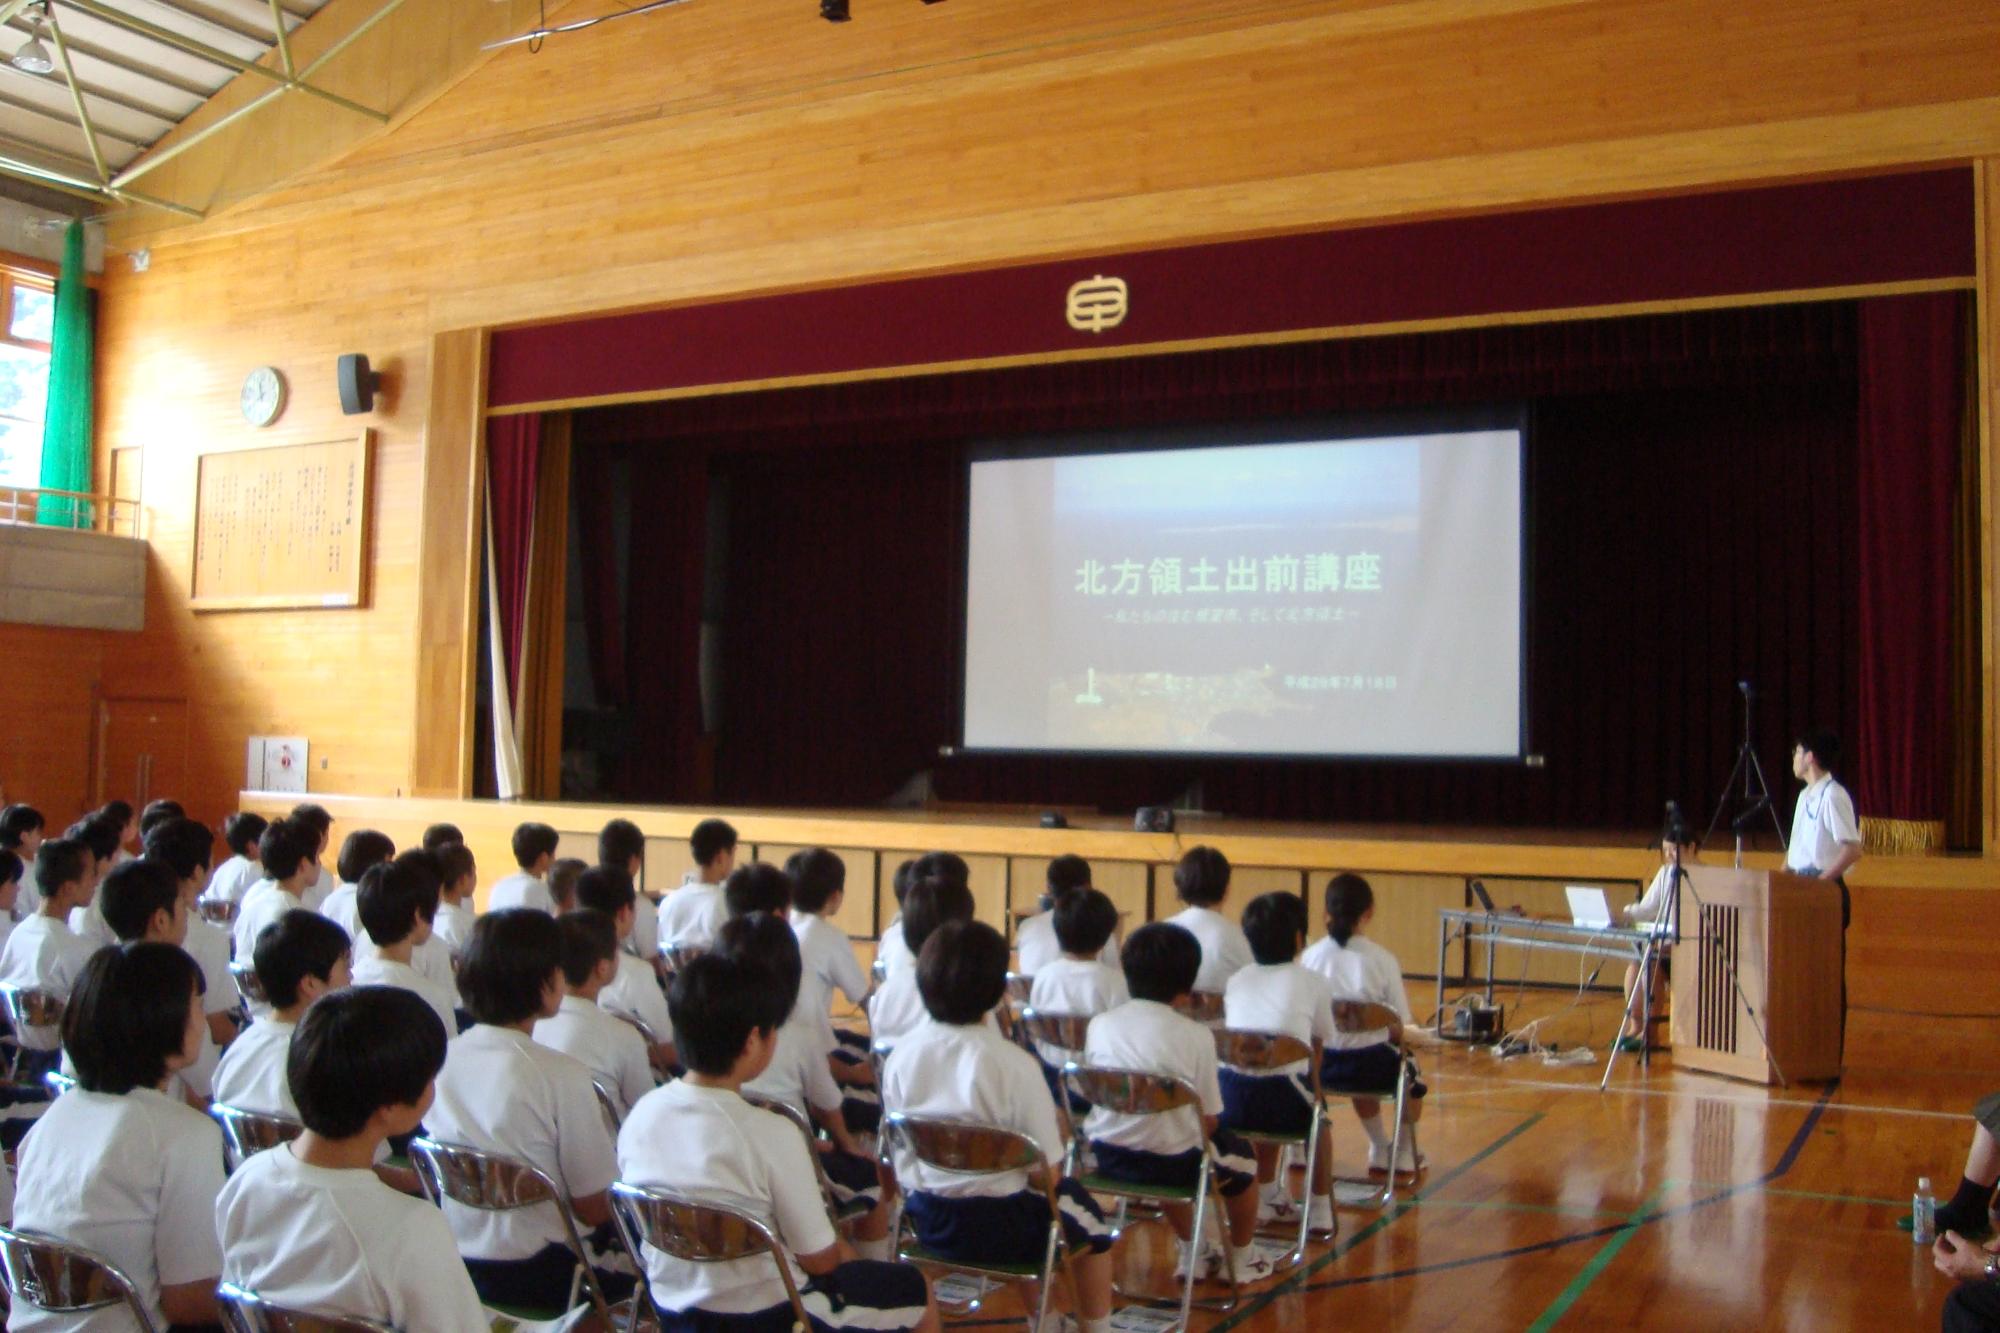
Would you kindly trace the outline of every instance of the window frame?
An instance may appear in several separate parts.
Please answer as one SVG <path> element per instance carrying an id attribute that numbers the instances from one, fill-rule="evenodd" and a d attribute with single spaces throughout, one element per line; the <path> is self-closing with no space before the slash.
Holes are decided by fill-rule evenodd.
<path id="1" fill-rule="evenodd" d="M 52 358 L 52 342 L 18 337 L 13 332 L 16 292 L 23 287 L 48 293 L 53 300 L 56 276 L 39 268 L 0 259 L 0 345 L 16 347 L 39 353 L 46 358 Z M 44 384 L 43 400 L 45 405 L 44 418 L 38 422 L 0 410 L 0 421 L 34 426 L 42 433 L 42 442 L 45 446 L 47 392 Z M 40 461 L 38 455 L 36 471 L 39 475 Z"/>

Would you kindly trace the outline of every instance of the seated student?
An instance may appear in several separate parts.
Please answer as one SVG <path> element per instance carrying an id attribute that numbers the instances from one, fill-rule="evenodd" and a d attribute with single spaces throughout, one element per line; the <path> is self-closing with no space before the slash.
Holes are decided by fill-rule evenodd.
<path id="1" fill-rule="evenodd" d="M 371 829 L 358 829 L 349 833 L 343 841 L 336 865 L 340 884 L 318 906 L 319 913 L 339 926 L 352 938 L 359 938 L 362 932 L 358 908 L 359 884 L 369 868 L 392 860 L 396 855 L 395 844 L 386 835 Z"/>
<path id="2" fill-rule="evenodd" d="M 444 847 L 454 845 L 464 845 L 464 836 L 457 825 L 446 822 L 429 825 L 421 834 L 420 845 L 423 850 L 434 855 L 441 851 Z"/>
<path id="3" fill-rule="evenodd" d="M 1328 980 L 1334 998 L 1379 1003 L 1397 1012 L 1402 1020 L 1396 1027 L 1358 1034 L 1336 1034 L 1327 1040 L 1321 1075 L 1327 1085 L 1394 1087 L 1398 1074 L 1397 1060 L 1404 1058 L 1394 1044 L 1413 1023 L 1399 962 L 1386 950 L 1361 934 L 1372 919 L 1374 901 L 1371 886 L 1359 875 L 1347 873 L 1334 876 L 1325 892 L 1327 936 L 1304 952 L 1300 963 Z M 1382 1125 L 1380 1099 L 1355 1098 L 1352 1105 L 1370 1141 L 1370 1172 L 1386 1175 L 1391 1137 Z M 1414 1174 L 1427 1163 L 1408 1135 L 1404 1137 L 1395 1168 L 1399 1174 Z M 1405 1124 L 1418 1123 L 1427 1086 L 1412 1075 L 1406 1103 Z"/>
<path id="4" fill-rule="evenodd" d="M 1252 961 L 1252 953 L 1242 929 L 1215 909 L 1226 899 L 1232 870 L 1224 854 L 1210 847 L 1198 846 L 1187 852 L 1175 869 L 1174 880 L 1177 894 L 1187 906 L 1166 923 L 1183 927 L 1195 936 L 1202 953 L 1201 966 L 1193 991 L 1223 993 L 1229 978 Z"/>
<path id="5" fill-rule="evenodd" d="M 170 820 L 186 818 L 185 808 L 173 799 L 161 798 L 148 802 L 141 812 L 138 819 L 139 842 L 143 852 L 143 846 L 154 828 Z"/>
<path id="6" fill-rule="evenodd" d="M 554 916 L 556 904 L 548 889 L 546 878 L 560 842 L 560 835 L 551 825 L 535 822 L 524 822 L 516 827 L 512 835 L 511 845 L 518 869 L 495 884 L 489 896 L 488 911 L 499 911 L 528 906 Z"/>
<path id="7" fill-rule="evenodd" d="M 1037 1011 L 1093 1017 L 1127 1002 L 1130 998 L 1123 972 L 1098 961 L 1117 927 L 1119 914 L 1107 895 L 1086 885 L 1060 894 L 1052 912 L 1054 932 L 1063 954 L 1042 966 L 1034 975 L 1029 1006 Z M 1058 1072 L 1062 1063 L 1078 1055 L 1043 1043 L 1037 1047 L 1053 1095 L 1060 1086 Z"/>
<path id="8" fill-rule="evenodd" d="M 0 850 L 0 948 L 4 948 L 5 939 L 11 934 L 16 921 L 15 912 L 26 870 L 21 858 L 13 852 Z"/>
<path id="9" fill-rule="evenodd" d="M 352 964 L 355 985 L 387 985 L 413 992 L 430 1005 L 448 1034 L 456 1036 L 455 996 L 418 972 L 412 963 L 418 946 L 431 937 L 431 923 L 424 909 L 427 884 L 417 869 L 407 864 L 393 863 L 371 867 L 363 876 L 358 896 L 359 917 L 373 948 Z"/>
<path id="10" fill-rule="evenodd" d="M 443 877 L 438 857 L 419 848 L 410 848 L 398 854 L 393 863 L 412 871 L 417 877 L 420 891 L 419 910 L 425 922 L 433 926 L 432 933 L 418 944 L 411 961 L 413 968 L 443 994 L 457 995 L 456 977 L 451 949 L 435 935 L 434 922 L 441 903 Z M 376 948 L 364 930 L 356 939 L 357 961 L 374 953 Z"/>
<path id="11" fill-rule="evenodd" d="M 904 904 L 901 929 L 907 943 L 920 954 L 930 935 L 947 922 L 969 922 L 974 918 L 975 904 L 969 889 L 948 879 L 920 879 L 910 890 Z M 870 1002 L 868 1013 L 871 1041 L 878 1048 L 889 1049 L 927 1020 L 916 968 L 892 969 Z M 997 1031 L 997 1021 L 988 1018 Z"/>
<path id="12" fill-rule="evenodd" d="M 116 940 L 123 942 L 155 942 L 184 949 L 189 916 L 188 904 L 171 869 L 159 860 L 143 858 L 116 865 L 98 890 L 97 903 Z M 204 1110 L 211 1094 L 212 1076 L 220 1053 L 208 1026 L 204 1003 L 201 1037 L 195 1060 L 178 1072 L 170 1091 Z"/>
<path id="13" fill-rule="evenodd" d="M 297 1115 L 306 1128 L 296 1140 L 250 1157 L 229 1179 L 216 1202 L 216 1224 L 224 1256 L 222 1279 L 278 1304 L 318 1314 L 372 1319 L 414 1333 L 487 1333 L 488 1321 L 440 1210 L 387 1187 L 372 1168 L 391 1138 L 413 1134 L 431 1102 L 433 1082 L 445 1059 L 446 1032 L 419 998 L 394 988 L 364 987 L 329 996 L 306 1013 L 290 1043 L 287 1081 L 296 1089 Z"/>
<path id="14" fill-rule="evenodd" d="M 1294 893 L 1273 892 L 1256 897 L 1244 910 L 1243 927 L 1256 960 L 1231 978 L 1225 991 L 1225 1024 L 1231 1029 L 1291 1036 L 1317 1054 L 1333 1036 L 1332 992 L 1324 977 L 1294 961 L 1304 946 L 1307 922 L 1304 902 Z M 1303 1062 L 1267 1075 L 1249 1075 L 1224 1066 L 1219 1073 L 1223 1098 L 1222 1126 L 1233 1131 L 1304 1135 L 1311 1122 L 1310 1070 Z M 1332 1148 L 1329 1128 L 1323 1123 L 1308 1204 L 1308 1230 L 1331 1235 L 1336 1226 L 1332 1205 Z M 1281 1218 L 1295 1207 L 1287 1186 L 1277 1177 L 1278 1144 L 1257 1143 L 1255 1152 L 1266 1211 Z"/>
<path id="15" fill-rule="evenodd" d="M 203 1030 L 199 969 L 186 953 L 169 945 L 141 942 L 101 949 L 86 964 L 64 1015 L 63 1040 L 78 1086 L 53 1101 L 20 1147 L 14 1225 L 86 1247 L 113 1263 L 131 1282 L 155 1326 L 215 1324 L 218 1316 L 214 1289 L 223 1266 L 214 1222 L 217 1197 L 224 1183 L 221 1136 L 212 1119 L 162 1092 L 169 1078 L 193 1062 Z M 13 1310 L 8 1327 L 16 1333 L 131 1327 L 130 1318 L 110 1313 L 82 1318 L 38 1311 L 23 1301 Z"/>
<path id="16" fill-rule="evenodd" d="M 234 957 L 250 958 L 259 932 L 288 911 L 304 907 L 303 893 L 313 883 L 317 871 L 314 849 L 317 835 L 309 826 L 285 817 L 270 822 L 259 839 L 259 859 L 266 877 L 251 888 L 242 900 L 233 928 Z"/>
<path id="17" fill-rule="evenodd" d="M 628 1184 L 665 1189 L 749 1213 L 779 1237 L 815 1333 L 851 1328 L 891 1333 L 903 1330 L 938 1333 L 938 1315 L 922 1273 L 909 1265 L 860 1261 L 832 1226 L 817 1187 L 806 1144 L 792 1123 L 743 1101 L 738 1090 L 764 1070 L 776 1041 L 778 998 L 770 974 L 749 959 L 712 955 L 694 959 L 676 974 L 669 996 L 675 1029 L 683 1033 L 687 1076 L 646 1095 L 630 1115 L 618 1138 L 618 1173 Z M 766 1255 L 724 1263 L 689 1263 L 648 1247 L 642 1253 L 663 1333 L 787 1333 L 795 1317 L 783 1284 Z M 705 1152 L 686 1152 L 685 1144 L 707 1144 Z"/>
<path id="18" fill-rule="evenodd" d="M 239 904 L 252 886 L 263 878 L 258 849 L 259 840 L 268 823 L 263 816 L 249 812 L 238 812 L 227 816 L 222 825 L 222 839 L 232 853 L 231 857 L 216 869 L 203 896 L 204 901 Z"/>
<path id="19" fill-rule="evenodd" d="M 892 890 L 897 906 L 897 914 L 882 931 L 877 942 L 875 960 L 884 976 L 893 968 L 900 967 L 914 968 L 916 958 L 905 942 L 902 925 L 902 910 L 909 890 L 915 882 L 914 875 L 916 860 L 912 858 L 903 861 L 898 865 L 892 877 Z"/>
<path id="20" fill-rule="evenodd" d="M 785 865 L 793 886 L 789 920 L 798 941 L 803 967 L 800 1003 L 811 1014 L 830 1018 L 832 995 L 837 989 L 849 1005 L 858 1004 L 869 992 L 869 981 L 845 932 L 831 920 L 843 907 L 846 869 L 840 857 L 821 847 L 796 853 Z"/>
<path id="21" fill-rule="evenodd" d="M 780 867 L 766 863 L 753 863 L 736 867 L 723 886 L 723 897 L 728 916 L 737 917 L 760 911 L 782 916 L 788 911 L 792 899 L 793 887 L 791 877 Z"/>
<path id="22" fill-rule="evenodd" d="M 76 934 L 66 924 L 71 911 L 85 901 L 93 876 L 94 857 L 85 845 L 63 838 L 42 841 L 37 851 L 35 875 L 41 900 L 39 912 L 16 926 L 0 949 L 0 983 L 43 990 L 67 999 L 96 947 Z M 30 1030 L 15 1034 L 19 1044 L 27 1050 L 54 1051 L 60 1045 L 55 1033 Z M 28 1072 L 29 1079 L 41 1071 Z"/>
<path id="23" fill-rule="evenodd" d="M 120 840 L 125 824 L 117 812 L 107 807 L 76 822 L 65 832 L 65 836 L 84 843 L 91 850 L 94 866 L 89 900 L 72 910 L 68 922 L 71 931 L 98 947 L 116 942 L 116 937 L 104 921 L 96 900 L 95 890 L 113 866 L 133 858 L 123 855 Z"/>
<path id="24" fill-rule="evenodd" d="M 443 942 L 452 958 L 458 957 L 469 942 L 476 915 L 473 902 L 477 881 L 477 867 L 472 852 L 461 843 L 448 845 L 434 854 L 442 878 L 439 906 L 433 924 L 434 938 Z"/>
<path id="25" fill-rule="evenodd" d="M 583 910 L 563 914 L 557 920 L 562 932 L 562 964 L 567 990 L 554 1017 L 540 1019 L 533 1028 L 533 1040 L 575 1058 L 589 1069 L 594 1080 L 610 1097 L 621 1120 L 636 1102 L 656 1085 L 646 1044 L 635 1027 L 598 1006 L 598 993 L 617 975 L 620 952 L 612 920 L 599 911 Z"/>
<path id="26" fill-rule="evenodd" d="M 35 912 L 41 895 L 33 889 L 32 870 L 34 856 L 42 841 L 45 822 L 41 812 L 28 804 L 16 803 L 0 809 L 0 850 L 11 852 L 21 860 L 30 892 L 17 896 L 11 916 L 11 923 L 17 923 Z"/>
<path id="27" fill-rule="evenodd" d="M 131 803 L 121 799 L 113 799 L 87 815 L 83 822 L 96 822 L 112 831 L 115 838 L 109 853 L 99 858 L 109 863 L 104 867 L 107 873 L 111 866 L 135 859 L 140 836 L 137 812 Z"/>
<path id="28" fill-rule="evenodd" d="M 738 835 L 732 826 L 719 819 L 705 819 L 697 824 L 690 835 L 690 846 L 696 867 L 681 886 L 667 894 L 661 905 L 660 934 L 661 944 L 705 949 L 710 947 L 728 914 L 722 895 L 722 886 L 734 869 Z"/>
<path id="29" fill-rule="evenodd" d="M 309 910 L 319 910 L 324 901 L 337 887 L 337 868 L 330 863 L 328 857 L 333 821 L 330 812 L 317 804 L 308 802 L 295 805 L 288 818 L 312 831 L 314 844 L 312 861 L 315 875 L 301 890 L 302 903 Z"/>
<path id="30" fill-rule="evenodd" d="M 1214 1150 L 1213 1177 L 1226 1212 L 1236 1280 L 1248 1283 L 1271 1275 L 1274 1264 L 1252 1246 L 1258 1211 L 1254 1153 L 1233 1133 L 1218 1126 L 1223 1108 L 1215 1043 L 1211 1031 L 1171 1007 L 1192 991 L 1201 966 L 1201 949 L 1192 932 L 1170 923 L 1152 923 L 1137 930 L 1125 941 L 1121 956 L 1131 1001 L 1096 1017 L 1089 1026 L 1083 1064 L 1169 1076 L 1193 1086 L 1199 1105 L 1141 1117 L 1094 1107 L 1084 1125 L 1102 1176 L 1135 1183 L 1187 1187 L 1197 1180 L 1204 1138 Z M 1181 1243 L 1181 1273 L 1197 1260 L 1190 1205 L 1174 1204 L 1165 1209 Z M 1226 1271 L 1212 1260 L 1205 1260 L 1212 1275 Z"/>
<path id="31" fill-rule="evenodd" d="M 933 1169 L 900 1144 L 895 1151 L 895 1179 L 905 1194 L 905 1208 L 920 1244 L 947 1257 L 982 1263 L 1039 1264 L 1044 1256 L 1049 1224 L 1046 1198 L 1038 1187 L 1048 1175 L 1060 1176 L 1067 1144 L 1034 1057 L 999 1034 L 988 1020 L 1004 996 L 1009 948 L 998 932 L 983 923 L 953 920 L 930 932 L 918 952 L 918 979 L 929 1019 L 898 1044 L 883 1066 L 883 1106 L 891 1112 L 1013 1131 L 1039 1146 L 1044 1160 L 1037 1170 L 969 1176 Z M 1096 1201 L 1073 1179 L 1063 1178 L 1056 1184 L 1064 1246 L 1078 1253 L 1069 1261 L 1078 1305 L 1075 1316 L 1085 1333 L 1101 1333 L 1109 1326 L 1112 1231 Z M 922 882 L 911 893 L 913 906 Z"/>
<path id="32" fill-rule="evenodd" d="M 213 1080 L 213 1101 L 243 1110 L 298 1119 L 300 1114 L 287 1080 L 287 1062 L 294 1033 L 308 1007 L 322 996 L 352 986 L 351 940 L 340 927 L 319 914 L 296 908 L 260 933 L 252 960 L 256 975 L 272 1007 L 268 1015 L 251 1024 L 222 1055 Z"/>
<path id="33" fill-rule="evenodd" d="M 423 1121 L 431 1139 L 506 1155 L 530 1163 L 564 1186 L 581 1230 L 607 1229 L 611 1219 L 608 1188 L 618 1175 L 614 1146 L 585 1065 L 532 1039 L 534 1024 L 557 1014 L 563 993 L 562 932 L 554 918 L 537 909 L 519 908 L 487 913 L 480 918 L 459 969 L 459 990 L 477 1025 L 452 1042 L 436 1084 L 436 1100 Z M 474 1210 L 447 1200 L 444 1211 L 481 1299 L 488 1304 L 549 1310 L 566 1309 L 576 1262 L 555 1204 L 497 1212 Z M 631 1290 L 632 1280 L 599 1270 L 608 1297 L 619 1300 Z"/>
<path id="34" fill-rule="evenodd" d="M 557 858 L 551 865 L 548 877 L 548 887 L 559 914 L 577 909 L 575 887 L 582 874 L 590 867 L 582 858 Z"/>
<path id="35" fill-rule="evenodd" d="M 714 952 L 733 958 L 754 960 L 771 974 L 779 1017 L 770 1060 L 765 1070 L 743 1085 L 742 1092 L 786 1105 L 824 1129 L 831 1144 L 821 1152 L 821 1162 L 839 1199 L 864 1198 L 874 1210 L 856 1224 L 854 1238 L 874 1248 L 864 1251 L 869 1257 L 886 1258 L 891 1209 L 881 1190 L 874 1159 L 852 1137 L 843 1117 L 843 1095 L 831 1075 L 816 1020 L 799 1007 L 801 961 L 796 939 L 781 916 L 759 912 L 731 918 L 718 937 Z"/>
<path id="36" fill-rule="evenodd" d="M 671 1050 L 672 1032 L 670 1019 L 656 973 L 652 967 L 620 949 L 617 974 L 597 995 L 597 1004 L 610 1012 L 636 1018 L 647 1025 L 662 1044 L 660 1049 L 649 1053 L 657 1066 L 667 1067 L 674 1063 Z M 628 876 L 621 870 L 602 866 L 586 871 L 578 880 L 576 893 L 579 909 L 599 911 L 612 923 L 616 937 L 622 942 L 633 929 L 635 892 Z"/>
<path id="37" fill-rule="evenodd" d="M 1079 856 L 1066 855 L 1053 858 L 1047 870 L 1047 889 L 1037 913 L 1019 921 L 1016 926 L 1017 972 L 1033 978 L 1045 966 L 1063 956 L 1067 951 L 1059 942 L 1055 928 L 1054 910 L 1068 895 L 1091 887 L 1091 873 L 1087 862 Z M 1118 962 L 1116 940 L 1117 920 L 1114 908 L 1113 937 L 1107 939 L 1097 960 L 1115 971 Z"/>
<path id="38" fill-rule="evenodd" d="M 208 879 L 215 838 L 206 825 L 182 817 L 156 822 L 146 835 L 144 859 L 162 862 L 174 873 L 187 910 L 185 936 L 180 946 L 194 958 L 204 974 L 204 1010 L 210 1038 L 196 1079 L 212 1074 L 214 1057 L 237 1036 L 238 991 L 231 970 L 231 935 L 202 918 L 196 908 Z"/>
<path id="39" fill-rule="evenodd" d="M 643 833 L 632 821 L 620 818 L 607 822 L 600 833 L 598 843 L 598 864 L 624 869 L 635 886 L 635 913 L 633 930 L 623 943 L 623 948 L 649 965 L 658 956 L 660 937 L 658 905 L 643 889 L 645 841 Z"/>

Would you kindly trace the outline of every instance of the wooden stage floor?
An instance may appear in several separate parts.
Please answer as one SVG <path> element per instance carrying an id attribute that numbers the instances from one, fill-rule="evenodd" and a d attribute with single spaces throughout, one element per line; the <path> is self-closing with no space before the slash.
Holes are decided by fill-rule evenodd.
<path id="1" fill-rule="evenodd" d="M 1948 1283 L 1895 1224 L 1922 1173 L 1946 1196 L 1956 1184 L 1971 1133 L 1971 1102 L 2000 1085 L 2000 1036 L 1992 1019 L 1919 1019 L 1862 1011 L 1851 1016 L 1849 1075 L 1837 1084 L 1771 1090 L 1673 1069 L 1670 1055 L 1645 1072 L 1623 1059 L 1607 1093 L 1597 1092 L 1604 1042 L 1617 1029 L 1617 997 L 1532 991 L 1508 997 L 1510 1018 L 1565 1010 L 1542 1028 L 1545 1041 L 1592 1043 L 1600 1064 L 1550 1067 L 1528 1057 L 1506 1061 L 1453 1045 L 1422 1058 L 1431 1093 L 1420 1135 L 1431 1169 L 1388 1210 L 1342 1207 L 1338 1239 L 1313 1248 L 1303 1269 L 1267 1283 L 1231 1315 L 1196 1315 L 1195 1333 L 1345 1328 L 1488 1330 L 1599 1329 L 1936 1329 Z M 1350 1175 L 1364 1165 L 1365 1141 L 1350 1111 L 1335 1107 L 1336 1167 Z M 1158 1269 L 1171 1262 L 1170 1251 L 1141 1232 L 1129 1262 Z M 1022 1327 L 997 1300 L 963 1326 Z M 1412 982 L 1413 1009 L 1427 1008 L 1429 987 Z"/>

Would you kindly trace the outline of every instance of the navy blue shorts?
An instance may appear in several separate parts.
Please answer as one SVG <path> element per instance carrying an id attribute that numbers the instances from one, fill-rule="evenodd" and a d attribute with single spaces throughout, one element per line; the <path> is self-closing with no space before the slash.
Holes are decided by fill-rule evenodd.
<path id="1" fill-rule="evenodd" d="M 918 1191 L 907 1195 L 905 1209 L 921 1246 L 941 1256 L 986 1264 L 1041 1264 L 1047 1245 L 1049 1220 L 1047 1199 L 1037 1190 L 1029 1190 L 1006 1196 L 949 1197 Z M 1103 1253 L 1111 1249 L 1113 1234 L 1100 1206 L 1074 1179 L 1064 1178 L 1057 1186 L 1057 1203 L 1067 1249 Z"/>
<path id="2" fill-rule="evenodd" d="M 1096 1174 L 1125 1183 L 1192 1190 L 1198 1181 L 1202 1157 L 1201 1149 L 1192 1149 L 1179 1154 L 1163 1154 L 1093 1141 L 1092 1146 L 1097 1165 Z M 1235 1197 L 1255 1184 L 1256 1161 L 1251 1147 L 1228 1129 L 1218 1129 L 1210 1140 L 1215 1159 L 1213 1174 L 1217 1190 L 1225 1197 Z"/>
<path id="3" fill-rule="evenodd" d="M 879 1131 L 882 1113 L 879 1097 L 872 1088 L 850 1088 L 843 1089 L 841 1109 L 842 1118 L 849 1134 L 872 1134 Z"/>
<path id="4" fill-rule="evenodd" d="M 925 1316 L 929 1288 L 920 1270 L 902 1264 L 853 1260 L 808 1283 L 800 1293 L 815 1333 L 831 1333 L 845 1329 L 862 1329 L 876 1332 L 913 1329 Z M 656 1307 L 663 1333 L 792 1333 L 796 1317 L 788 1301 L 759 1312 L 735 1314 L 713 1313 L 698 1308 L 674 1312 Z"/>
<path id="5" fill-rule="evenodd" d="M 1372 1096 L 1393 1097 L 1398 1074 L 1400 1052 L 1392 1044 L 1381 1044 L 1353 1050 L 1325 1050 L 1322 1062 L 1322 1085 L 1327 1092 L 1343 1095 L 1359 1094 Z M 1410 1060 L 1411 1078 L 1407 1095 L 1413 1099 L 1422 1099 L 1427 1093 L 1427 1086 L 1418 1079 L 1415 1061 Z"/>
<path id="6" fill-rule="evenodd" d="M 573 1277 L 577 1264 L 574 1252 L 567 1245 L 551 1244 L 532 1256 L 516 1260 L 485 1260 L 470 1258 L 464 1260 L 476 1291 L 483 1303 L 520 1309 L 561 1312 L 568 1309 Z M 593 1271 L 608 1300 L 615 1302 L 630 1294 L 636 1284 L 633 1276 L 598 1268 Z M 587 1241 L 600 1239 L 595 1232 Z"/>
<path id="7" fill-rule="evenodd" d="M 836 1199 L 842 1202 L 856 1198 L 865 1198 L 872 1205 L 880 1199 L 880 1180 L 874 1159 L 836 1149 L 820 1154 L 820 1162 L 832 1186 Z"/>
<path id="8" fill-rule="evenodd" d="M 1223 1128 L 1240 1132 L 1305 1136 L 1311 1127 L 1313 1109 L 1311 1099 L 1292 1075 L 1256 1076 L 1225 1068 L 1219 1071 L 1223 1106 L 1219 1122 Z"/>

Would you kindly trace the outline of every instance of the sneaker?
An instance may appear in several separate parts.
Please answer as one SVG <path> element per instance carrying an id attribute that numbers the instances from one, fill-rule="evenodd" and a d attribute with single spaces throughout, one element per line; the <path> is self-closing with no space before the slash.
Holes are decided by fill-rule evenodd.
<path id="1" fill-rule="evenodd" d="M 1621 1053 L 1634 1054 L 1642 1052 L 1645 1048 L 1644 1038 L 1634 1035 L 1623 1035 L 1616 1041 L 1616 1050 Z"/>
<path id="2" fill-rule="evenodd" d="M 1322 1195 L 1310 1199 L 1307 1210 L 1307 1229 L 1309 1236 L 1321 1239 L 1331 1239 L 1339 1233 L 1331 1197 Z"/>
<path id="3" fill-rule="evenodd" d="M 1235 1260 L 1234 1269 L 1234 1279 L 1238 1285 L 1248 1285 L 1270 1278 L 1277 1270 L 1277 1263 L 1270 1255 L 1253 1249 L 1246 1255 Z M 1230 1273 L 1227 1266 L 1220 1266 L 1212 1273 L 1217 1280 L 1228 1280 Z"/>
<path id="4" fill-rule="evenodd" d="M 1204 1249 L 1196 1276 L 1198 1281 L 1217 1279 L 1226 1276 L 1226 1259 L 1220 1248 L 1212 1244 Z M 1177 1244 L 1178 1256 L 1174 1277 L 1176 1281 L 1183 1281 L 1187 1277 L 1190 1247 Z"/>
<path id="5" fill-rule="evenodd" d="M 1401 1145 L 1398 1157 L 1397 1175 L 1401 1176 L 1414 1177 L 1426 1169 L 1428 1162 L 1427 1156 L 1415 1150 L 1412 1144 L 1407 1140 Z M 1386 1145 L 1380 1150 L 1371 1148 L 1369 1162 L 1369 1174 L 1373 1177 L 1386 1177 L 1388 1173 L 1387 1164 L 1388 1154 Z"/>
<path id="6" fill-rule="evenodd" d="M 1288 1192 L 1281 1189 L 1264 1193 L 1260 1199 L 1259 1210 L 1259 1223 L 1281 1223 L 1296 1222 L 1298 1215 L 1298 1203 Z"/>

